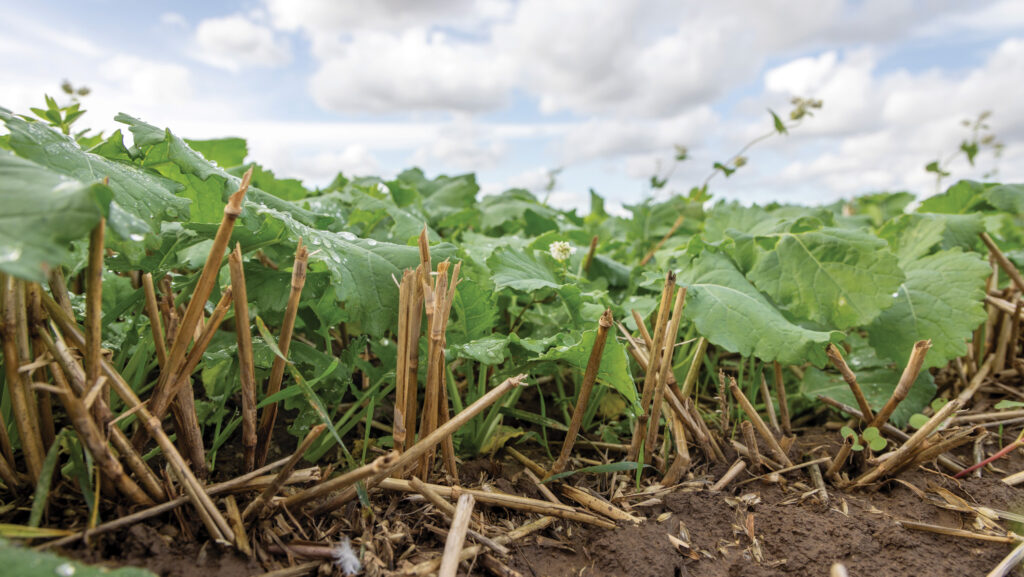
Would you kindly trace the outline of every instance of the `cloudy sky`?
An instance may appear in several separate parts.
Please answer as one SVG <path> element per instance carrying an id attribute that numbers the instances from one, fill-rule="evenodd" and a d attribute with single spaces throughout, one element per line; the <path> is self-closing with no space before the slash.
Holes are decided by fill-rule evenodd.
<path id="1" fill-rule="evenodd" d="M 552 169 L 563 168 L 550 199 L 555 205 L 585 207 L 589 187 L 617 203 L 631 203 L 650 193 L 647 182 L 654 172 L 666 173 L 675 143 L 689 147 L 690 159 L 674 171 L 667 190 L 683 191 L 705 179 L 713 162 L 727 159 L 747 141 L 772 128 L 768 107 L 784 114 L 793 95 L 820 98 L 825 107 L 786 138 L 770 139 L 749 152 L 749 164 L 731 178 L 714 180 L 712 194 L 748 202 L 775 200 L 813 204 L 878 190 L 909 190 L 923 196 L 935 192 L 935 180 L 922 169 L 927 162 L 954 152 L 967 131 L 959 122 L 990 109 L 992 130 L 1006 146 L 997 168 L 1003 181 L 1024 181 L 1024 0 L 889 0 L 652 0 L 266 0 L 143 2 L 104 0 L 0 1 L 0 105 L 22 113 L 41 102 L 43 93 L 57 94 L 62 79 L 90 87 L 84 124 L 111 131 L 115 113 L 126 112 L 190 138 L 247 137 L 252 159 L 312 186 L 327 184 L 336 172 L 390 175 L 415 164 L 430 175 L 476 171 L 485 194 L 519 186 L 541 191 Z M 979 178 L 994 165 L 986 155 L 974 170 L 959 160 L 950 164 L 955 176 Z"/>

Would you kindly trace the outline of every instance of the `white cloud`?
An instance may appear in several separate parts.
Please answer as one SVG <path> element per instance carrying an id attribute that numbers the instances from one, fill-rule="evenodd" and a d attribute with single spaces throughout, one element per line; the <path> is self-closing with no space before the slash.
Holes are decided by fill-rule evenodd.
<path id="1" fill-rule="evenodd" d="M 188 23 L 186 19 L 182 14 L 175 12 L 163 12 L 159 18 L 161 23 L 168 26 L 184 28 L 188 27 Z"/>
<path id="2" fill-rule="evenodd" d="M 244 15 L 237 14 L 229 16 L 202 20 L 196 28 L 194 41 L 196 46 L 194 54 L 196 58 L 211 65 L 233 71 L 237 71 L 246 67 L 276 67 L 288 63 L 291 58 L 290 48 L 286 39 L 277 35 L 268 27 L 258 24 Z"/>
<path id="3" fill-rule="evenodd" d="M 126 97 L 116 99 L 124 103 L 144 103 L 147 107 L 170 106 L 191 100 L 194 96 L 191 71 L 186 67 L 178 64 L 146 60 L 132 55 L 119 54 L 105 61 L 99 68 L 102 78 L 124 92 Z M 89 104 L 108 98 L 110 94 L 96 93 L 94 88 Z"/>
<path id="4" fill-rule="evenodd" d="M 443 171 L 471 172 L 493 167 L 502 160 L 506 152 L 505 140 L 488 127 L 475 125 L 470 121 L 463 119 L 447 126 L 439 131 L 437 138 L 417 149 L 413 156 L 413 164 L 439 167 Z"/>
<path id="5" fill-rule="evenodd" d="M 485 20 L 504 17 L 511 8 L 511 2 L 507 0 L 374 0 L 265 0 L 266 7 L 275 26 L 288 31 L 304 30 L 315 33 L 350 32 L 359 29 L 371 29 L 396 31 L 411 27 L 456 25 L 460 24 L 469 29 Z"/>
<path id="6" fill-rule="evenodd" d="M 700 144 L 706 132 L 713 129 L 717 117 L 709 107 L 702 106 L 677 116 L 659 120 L 594 119 L 570 128 L 562 142 L 561 157 L 566 164 L 595 158 L 656 151 L 671 150 L 675 144 L 691 147 Z"/>
<path id="7" fill-rule="evenodd" d="M 333 56 L 326 59 L 310 82 L 310 90 L 317 103 L 328 109 L 340 111 L 363 111 L 382 112 L 428 110 L 481 111 L 501 105 L 512 86 L 510 65 L 504 56 L 483 45 L 453 41 L 441 32 L 428 33 L 424 28 L 406 30 L 399 36 L 378 32 L 359 32 Z"/>

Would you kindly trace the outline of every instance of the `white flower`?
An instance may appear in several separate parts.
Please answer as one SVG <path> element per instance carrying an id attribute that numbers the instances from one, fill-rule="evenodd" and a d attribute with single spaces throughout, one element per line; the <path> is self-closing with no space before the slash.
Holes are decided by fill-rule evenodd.
<path id="1" fill-rule="evenodd" d="M 564 261 L 576 252 L 576 248 L 571 246 L 568 242 L 562 241 L 554 241 L 549 246 L 549 251 L 552 257 L 560 262 Z"/>

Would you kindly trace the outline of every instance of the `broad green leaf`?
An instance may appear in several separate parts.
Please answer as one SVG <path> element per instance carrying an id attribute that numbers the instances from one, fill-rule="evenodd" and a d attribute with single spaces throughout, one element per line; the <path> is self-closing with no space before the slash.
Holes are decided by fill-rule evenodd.
<path id="1" fill-rule="evenodd" d="M 987 207 L 985 196 L 986 185 L 973 181 L 961 180 L 950 187 L 947 191 L 924 200 L 918 208 L 917 212 L 952 214 L 967 214 Z"/>
<path id="2" fill-rule="evenodd" d="M 538 251 L 521 251 L 502 247 L 495 250 L 487 261 L 487 265 L 491 271 L 496 290 L 500 290 L 506 287 L 525 292 L 531 292 L 545 288 L 557 288 L 562 284 L 554 269 L 556 264 L 550 257 Z"/>
<path id="3" fill-rule="evenodd" d="M 347 232 L 336 233 L 308 226 L 298 221 L 290 214 L 268 207 L 250 208 L 243 211 L 242 218 L 248 228 L 260 229 L 261 238 L 285 238 L 296 244 L 301 237 L 310 250 L 309 260 L 312 272 L 325 270 L 330 274 L 337 300 L 343 303 L 350 319 L 372 335 L 381 335 L 397 323 L 398 291 L 395 280 L 402 277 L 402 269 L 415 267 L 419 262 L 418 247 L 404 246 L 358 238 Z M 435 261 L 450 257 L 454 252 L 454 246 L 441 244 L 430 247 Z"/>
<path id="4" fill-rule="evenodd" d="M 449 342 L 457 344 L 477 340 L 490 334 L 496 323 L 498 316 L 493 291 L 486 291 L 474 280 L 468 278 L 461 281 L 456 290 L 453 305 L 453 315 L 447 326 L 447 337 Z"/>
<path id="5" fill-rule="evenodd" d="M 220 139 L 201 140 L 185 139 L 186 143 L 194 150 L 198 151 L 206 159 L 226 169 L 244 164 L 245 159 L 248 155 L 247 143 L 245 139 L 234 137 L 218 138 Z"/>
<path id="6" fill-rule="evenodd" d="M 704 239 L 710 243 L 717 243 L 733 236 L 726 232 L 731 229 L 747 235 L 760 235 L 775 232 L 785 219 L 771 213 L 762 207 L 756 205 L 747 207 L 741 205 L 737 202 L 719 202 L 710 210 L 704 223 Z"/>
<path id="7" fill-rule="evenodd" d="M 370 212 L 386 214 L 392 221 L 389 237 L 395 242 L 405 244 L 407 240 L 418 237 L 426 224 L 427 218 L 423 215 L 416 212 L 413 207 L 400 207 L 388 196 L 377 198 L 358 188 L 350 185 L 340 192 L 332 194 L 352 206 L 355 212 Z M 434 229 L 428 227 L 428 238 L 435 243 L 440 237 Z M 319 197 L 311 201 L 316 204 L 322 204 L 327 198 Z M 356 215 L 352 214 L 349 220 L 354 220 Z"/>
<path id="8" fill-rule="evenodd" d="M 480 203 L 481 216 L 480 223 L 482 230 L 498 229 L 506 233 L 522 229 L 525 224 L 525 219 L 528 212 L 533 213 L 533 218 L 545 221 L 549 227 L 553 229 L 557 228 L 558 212 L 540 203 L 534 195 L 524 189 L 511 189 L 498 194 L 485 197 Z"/>
<path id="9" fill-rule="evenodd" d="M 0 117 L 10 132 L 10 145 L 18 155 L 60 174 L 85 183 L 102 182 L 104 178 L 109 178 L 109 187 L 112 195 L 107 216 L 108 226 L 119 238 L 128 239 L 156 231 L 160 222 L 167 220 L 180 220 L 189 218 L 189 201 L 174 194 L 180 188 L 175 183 L 127 163 L 108 159 L 81 149 L 74 140 L 38 122 L 28 122 L 0 108 Z"/>
<path id="10" fill-rule="evenodd" d="M 152 572 L 140 568 L 128 567 L 117 569 L 89 565 L 46 552 L 41 552 L 28 548 L 20 547 L 0 539 L 0 564 L 3 568 L 3 574 L 21 577 L 46 577 L 63 576 L 86 577 L 156 577 Z"/>
<path id="11" fill-rule="evenodd" d="M 312 193 L 298 180 L 290 178 L 278 178 L 274 172 L 255 163 L 252 167 L 253 171 L 251 182 L 255 188 L 287 201 L 297 201 L 305 198 Z M 239 162 L 233 169 L 229 171 L 232 175 L 240 177 L 245 173 L 246 167 Z M 221 164 L 223 166 L 233 166 Z"/>
<path id="12" fill-rule="evenodd" d="M 884 241 L 865 232 L 835 228 L 824 228 L 797 234 L 783 233 L 758 239 L 758 258 L 747 276 L 757 288 L 794 316 L 827 326 L 843 329 L 869 323 L 894 302 L 892 295 L 903 279 L 896 257 L 889 251 Z"/>
<path id="13" fill-rule="evenodd" d="M 1000 184 L 988 189 L 985 193 L 985 197 L 988 203 L 997 209 L 1003 211 L 1018 215 L 1024 214 L 1024 184 Z"/>
<path id="14" fill-rule="evenodd" d="M 880 355 L 902 366 L 908 359 L 914 343 L 919 340 L 929 339 L 933 342 L 924 362 L 924 368 L 943 366 L 952 359 L 966 353 L 966 341 L 976 327 L 986 319 L 983 303 L 985 281 L 991 270 L 977 254 L 953 250 L 936 253 L 911 262 L 904 266 L 906 280 L 900 285 L 894 305 L 885 311 L 867 327 L 871 344 Z"/>
<path id="15" fill-rule="evenodd" d="M 878 232 L 878 236 L 884 239 L 888 242 L 893 253 L 897 255 L 901 266 L 931 253 L 934 248 L 948 249 L 958 247 L 968 251 L 979 242 L 978 235 L 985 230 L 983 219 L 980 214 L 953 215 L 926 213 L 903 214 L 885 223 Z"/>
<path id="16" fill-rule="evenodd" d="M 605 384 L 611 387 L 630 402 L 634 408 L 638 408 L 639 401 L 635 384 L 629 370 L 629 363 L 625 349 L 612 334 L 608 334 L 597 377 L 597 381 Z M 580 338 L 572 344 L 556 346 L 534 360 L 562 360 L 581 371 L 585 371 L 596 337 L 596 330 L 589 330 L 583 332 Z"/>
<path id="17" fill-rule="evenodd" d="M 491 334 L 481 338 L 460 344 L 449 345 L 447 349 L 458 358 L 468 358 L 487 365 L 497 365 L 503 362 L 507 355 L 509 340 L 507 336 L 495 334 Z"/>
<path id="18" fill-rule="evenodd" d="M 182 196 L 193 200 L 192 222 L 216 223 L 221 220 L 226 199 L 238 189 L 241 179 L 222 168 L 211 163 L 168 129 L 161 129 L 125 114 L 115 116 L 115 121 L 127 124 L 134 137 L 132 156 L 144 166 L 151 167 L 164 176 L 185 186 Z M 286 213 L 299 222 L 312 226 L 327 226 L 333 221 L 332 217 L 314 214 L 262 190 L 255 186 L 250 186 L 245 198 L 244 207 L 268 207 Z"/>
<path id="19" fill-rule="evenodd" d="M 0 261 L 0 271 L 22 278 L 39 282 L 44 281 L 48 268 L 71 263 L 70 242 L 88 236 L 102 216 L 101 208 L 105 200 L 109 202 L 110 190 L 102 184 L 84 184 L 33 162 L 0 151 Z"/>
<path id="20" fill-rule="evenodd" d="M 842 333 L 811 330 L 791 322 L 737 270 L 734 264 L 723 254 L 704 251 L 678 274 L 679 284 L 688 287 L 685 316 L 696 324 L 698 332 L 713 344 L 746 357 L 753 355 L 767 362 L 778 361 L 784 364 L 800 364 L 808 360 L 819 367 L 826 362 L 825 345 L 842 340 Z"/>

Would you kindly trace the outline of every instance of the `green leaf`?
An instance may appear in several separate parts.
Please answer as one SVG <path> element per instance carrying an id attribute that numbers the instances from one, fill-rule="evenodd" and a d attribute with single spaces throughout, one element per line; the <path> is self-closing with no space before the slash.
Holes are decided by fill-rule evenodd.
<path id="1" fill-rule="evenodd" d="M 193 200 L 192 222 L 220 223 L 228 196 L 237 191 L 241 181 L 240 177 L 229 173 L 222 168 L 211 163 L 168 129 L 161 129 L 125 114 L 117 114 L 115 121 L 127 124 L 134 137 L 133 157 L 144 166 L 150 167 L 166 177 L 185 186 L 182 196 Z M 334 221 L 332 217 L 312 213 L 251 185 L 245 197 L 243 208 L 254 209 L 264 206 L 288 214 L 299 222 L 313 226 L 326 226 Z"/>
<path id="2" fill-rule="evenodd" d="M 1009 400 L 1005 399 L 998 402 L 994 407 L 997 410 L 1017 408 L 1024 408 L 1024 402 Z"/>
<path id="3" fill-rule="evenodd" d="M 189 215 L 189 201 L 174 195 L 179 187 L 174 183 L 130 164 L 107 159 L 81 149 L 74 140 L 37 122 L 27 122 L 0 108 L 0 120 L 4 121 L 10 133 L 10 145 L 18 155 L 60 174 L 85 183 L 102 182 L 104 178 L 109 178 L 109 186 L 112 196 L 107 217 L 108 225 L 114 233 L 124 239 L 155 231 L 161 221 L 186 219 Z"/>
<path id="4" fill-rule="evenodd" d="M 562 284 L 554 270 L 555 264 L 552 258 L 537 251 L 522 251 L 498 247 L 487 260 L 487 265 L 491 271 L 496 291 L 507 287 L 518 291 L 531 292 L 545 288 L 558 288 Z"/>
<path id="5" fill-rule="evenodd" d="M 508 233 L 521 229 L 524 225 L 524 221 L 527 211 L 532 212 L 537 219 L 544 220 L 551 229 L 557 229 L 558 212 L 540 203 L 534 195 L 524 189 L 511 189 L 498 194 L 485 197 L 480 204 L 481 215 L 480 224 L 482 230 L 498 229 Z"/>
<path id="6" fill-rule="evenodd" d="M 936 253 L 905 264 L 906 281 L 900 285 L 895 303 L 867 327 L 871 344 L 881 356 L 903 366 L 909 358 L 914 342 L 930 338 L 933 344 L 924 361 L 924 368 L 943 366 L 952 359 L 966 353 L 966 341 L 974 329 L 986 319 L 983 302 L 986 279 L 992 271 L 977 254 L 963 252 L 957 249 Z"/>
<path id="7" fill-rule="evenodd" d="M 853 334 L 848 338 L 852 348 L 847 358 L 860 386 L 870 406 L 877 411 L 887 402 L 898 382 L 902 372 L 902 366 L 893 365 L 878 357 L 865 339 L 857 334 Z M 827 372 L 814 368 L 808 368 L 800 385 L 800 393 L 808 400 L 816 403 L 819 394 L 852 406 L 857 406 L 857 401 L 850 390 L 849 386 L 838 373 Z M 922 371 L 911 388 L 906 399 L 898 406 L 891 419 L 894 424 L 901 427 L 905 425 L 913 414 L 922 411 L 935 395 L 936 389 L 933 379 L 928 371 Z"/>
<path id="8" fill-rule="evenodd" d="M 247 143 L 245 139 L 234 137 L 206 140 L 200 140 L 186 139 L 185 142 L 194 150 L 202 154 L 204 158 L 224 168 L 229 168 L 242 165 L 248 154 Z"/>
<path id="9" fill-rule="evenodd" d="M 612 335 L 608 335 L 602 357 L 597 377 L 597 381 L 610 386 L 631 403 L 636 410 L 639 402 L 637 391 L 629 369 L 629 363 L 624 346 Z M 596 337 L 596 330 L 589 330 L 583 332 L 579 340 L 571 344 L 556 346 L 534 360 L 561 360 L 581 371 L 585 371 Z"/>
<path id="10" fill-rule="evenodd" d="M 276 339 L 272 334 L 262 319 L 258 316 L 254 318 L 256 326 L 266 345 L 273 353 L 287 364 L 294 364 L 287 357 L 278 347 L 276 343 Z"/>
<path id="11" fill-rule="evenodd" d="M 917 212 L 952 214 L 968 214 L 985 205 L 985 185 L 972 181 L 962 180 L 950 187 L 947 191 L 924 200 L 918 208 Z"/>
<path id="12" fill-rule="evenodd" d="M 381 336 L 397 322 L 398 292 L 395 279 L 401 278 L 403 269 L 415 267 L 419 262 L 418 247 L 400 245 L 359 238 L 348 232 L 335 233 L 305 225 L 288 213 L 268 207 L 252 208 L 256 210 L 244 210 L 242 218 L 248 228 L 260 231 L 259 239 L 269 242 L 284 237 L 296 244 L 301 237 L 309 248 L 310 270 L 314 272 L 326 270 L 330 275 L 337 300 L 343 303 L 351 321 L 357 323 L 368 333 Z M 454 255 L 454 247 L 446 243 L 430 247 L 436 262 Z"/>
<path id="13" fill-rule="evenodd" d="M 778 115 L 773 111 L 769 109 L 768 111 L 772 117 L 773 123 L 775 129 L 778 134 L 788 134 L 788 131 L 785 125 Z"/>
<path id="14" fill-rule="evenodd" d="M 747 275 L 756 287 L 782 308 L 797 317 L 840 329 L 867 324 L 893 303 L 892 294 L 904 278 L 895 256 L 887 250 L 886 242 L 865 232 L 835 228 L 823 228 L 798 234 L 784 233 L 758 239 L 758 254 L 754 266 Z"/>
<path id="15" fill-rule="evenodd" d="M 25 279 L 41 282 L 45 280 L 48 268 L 71 263 L 70 242 L 87 236 L 100 220 L 105 202 L 109 202 L 110 189 L 101 184 L 87 185 L 30 161 L 0 151 L 0 229 L 0 271 Z"/>
<path id="16" fill-rule="evenodd" d="M 482 289 L 479 283 L 469 277 L 461 281 L 456 290 L 453 305 L 453 317 L 449 322 L 447 328 L 447 338 L 450 343 L 459 344 L 480 339 L 490 334 L 498 319 L 498 314 L 494 299 L 494 292 Z"/>
<path id="17" fill-rule="evenodd" d="M 50 488 L 63 440 L 68 429 L 62 429 L 54 440 L 46 454 L 35 490 L 28 525 L 34 528 L 39 528 L 49 498 Z"/>
<path id="18" fill-rule="evenodd" d="M 915 429 L 920 429 L 929 419 L 929 417 L 920 413 L 916 413 L 911 416 L 908 422 L 909 426 Z"/>
<path id="19" fill-rule="evenodd" d="M 947 249 L 959 247 L 967 251 L 972 249 L 978 242 L 978 235 L 986 229 L 981 214 L 956 215 L 921 213 L 902 215 L 885 223 L 877 234 L 889 243 L 891 249 L 899 259 L 901 267 L 932 252 L 936 247 Z"/>
<path id="20" fill-rule="evenodd" d="M 27 548 L 19 547 L 0 539 L 0 561 L 4 574 L 22 577 L 50 577 L 66 575 L 77 577 L 156 577 L 152 572 L 140 568 L 128 567 L 113 570 L 105 567 L 92 566 L 76 561 L 72 561 L 51 553 L 37 551 Z M 54 536 L 53 530 L 44 530 L 52 532 L 47 535 L 35 535 L 39 537 Z M 61 531 L 59 535 L 67 535 L 68 531 Z M 5 534 L 3 527 L 0 527 L 0 534 Z"/>
<path id="21" fill-rule="evenodd" d="M 487 365 L 497 365 L 503 362 L 508 354 L 508 348 L 509 340 L 507 336 L 495 334 L 491 334 L 481 338 L 461 344 L 448 345 L 448 349 L 458 358 L 468 358 Z"/>
<path id="22" fill-rule="evenodd" d="M 827 343 L 840 341 L 843 334 L 833 331 L 818 331 L 805 328 L 790 321 L 736 269 L 735 265 L 724 255 L 705 250 L 678 274 L 680 284 L 688 287 L 686 317 L 696 324 L 698 332 L 712 343 L 743 356 L 755 356 L 766 362 L 778 361 L 784 364 L 798 364 L 809 361 L 821 367 L 826 361 L 824 350 Z"/>

